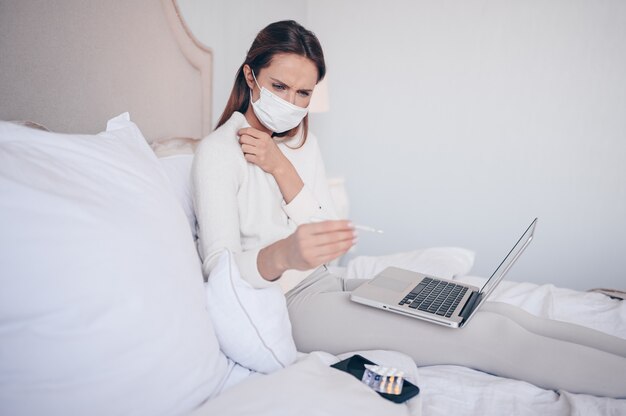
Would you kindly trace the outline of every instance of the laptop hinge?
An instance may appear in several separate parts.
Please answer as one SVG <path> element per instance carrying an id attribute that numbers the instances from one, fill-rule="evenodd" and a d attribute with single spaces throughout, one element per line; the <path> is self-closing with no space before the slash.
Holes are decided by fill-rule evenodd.
<path id="1" fill-rule="evenodd" d="M 473 292 L 470 296 L 464 307 L 459 314 L 463 319 L 464 320 L 466 320 L 471 314 L 476 304 L 479 300 L 482 295 L 480 292 Z"/>

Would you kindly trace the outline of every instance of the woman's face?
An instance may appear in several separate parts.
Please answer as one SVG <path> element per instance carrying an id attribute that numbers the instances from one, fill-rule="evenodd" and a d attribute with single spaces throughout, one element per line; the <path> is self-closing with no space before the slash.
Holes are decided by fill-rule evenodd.
<path id="1" fill-rule="evenodd" d="M 277 54 L 271 60 L 270 65 L 260 70 L 254 74 L 259 85 L 282 99 L 300 107 L 308 107 L 313 90 L 317 82 L 318 72 L 314 63 L 308 58 L 295 54 Z M 253 101 L 259 100 L 260 91 L 255 82 L 250 67 L 245 64 L 244 71 L 248 86 L 251 88 Z"/>

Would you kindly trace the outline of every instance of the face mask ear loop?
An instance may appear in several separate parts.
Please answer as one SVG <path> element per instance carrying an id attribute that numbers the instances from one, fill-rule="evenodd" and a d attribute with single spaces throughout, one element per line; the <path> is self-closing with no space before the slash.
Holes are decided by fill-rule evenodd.
<path id="1" fill-rule="evenodd" d="M 251 69 L 251 72 L 253 76 L 253 78 L 256 84 L 259 89 L 259 100 L 260 98 L 261 89 L 260 85 L 259 85 L 254 73 L 254 70 Z M 253 101 L 253 89 L 251 89 L 250 92 L 250 103 L 254 104 Z"/>
<path id="2" fill-rule="evenodd" d="M 251 70 L 253 77 L 254 80 L 256 84 L 259 89 L 260 91 L 261 89 L 260 85 L 259 85 L 257 80 L 255 76 L 254 70 L 251 69 Z"/>

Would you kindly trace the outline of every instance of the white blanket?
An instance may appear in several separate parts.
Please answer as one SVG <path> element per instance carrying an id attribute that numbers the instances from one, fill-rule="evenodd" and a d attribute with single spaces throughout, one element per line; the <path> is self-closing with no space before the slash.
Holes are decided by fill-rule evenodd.
<path id="1" fill-rule="evenodd" d="M 421 368 L 411 372 L 412 381 L 416 381 L 422 392 L 404 406 L 393 405 L 347 376 L 328 368 L 329 364 L 341 358 L 318 352 L 300 358 L 296 364 L 268 376 L 254 376 L 198 409 L 197 415 L 222 413 L 271 415 L 286 414 L 355 414 L 449 415 L 501 415 L 505 414 L 526 415 L 626 415 L 626 401 L 542 389 L 525 382 L 495 376 L 463 367 L 442 365 Z M 544 285 L 503 281 L 490 299 L 515 305 L 537 316 L 575 323 L 621 337 L 626 339 L 626 302 L 614 300 L 602 294 L 581 292 Z M 423 267 L 425 261 L 441 270 L 438 259 L 445 253 L 439 250 L 406 253 L 406 257 L 387 256 L 382 263 L 374 258 L 362 258 L 348 266 L 346 276 L 357 277 L 375 274 L 388 261 L 399 261 L 406 269 L 416 262 Z M 471 253 L 458 250 L 452 264 L 445 263 L 451 277 L 465 267 L 471 267 Z M 486 279 L 480 277 L 465 276 L 456 278 L 480 287 Z M 376 362 L 385 362 L 394 356 L 381 355 L 369 357 Z M 392 365 L 409 370 L 410 364 L 399 362 Z"/>
<path id="2" fill-rule="evenodd" d="M 453 366 L 433 366 L 419 368 L 421 384 L 422 412 L 423 416 L 464 415 L 514 415 L 518 416 L 527 415 L 559 416 L 563 415 L 626 415 L 626 401 L 565 392 L 556 392 L 542 389 L 525 382 L 498 377 L 463 367 Z"/>
<path id="3" fill-rule="evenodd" d="M 620 400 L 545 390 L 525 382 L 495 376 L 467 368 L 455 366 L 433 366 L 419 368 L 422 408 L 424 416 L 453 415 L 501 415 L 506 414 L 527 415 L 626 415 L 626 400 Z M 502 281 L 489 299 L 517 306 L 537 316 L 573 323 L 626 339 L 626 301 L 615 300 L 599 293 L 591 293 L 556 287 L 551 284 L 538 284 Z M 347 278 L 372 275 L 391 264 L 428 273 L 417 260 L 419 251 L 391 256 L 360 258 L 348 265 Z M 482 277 L 454 275 L 454 279 L 481 287 L 487 279 Z M 459 250 L 458 262 L 464 258 Z"/>
<path id="4" fill-rule="evenodd" d="M 396 404 L 382 398 L 376 392 L 347 373 L 329 367 L 339 359 L 322 351 L 301 356 L 295 364 L 269 375 L 255 375 L 204 404 L 193 412 L 192 416 L 227 415 L 231 416 L 242 415 L 276 416 L 309 415 L 313 416 L 340 415 L 379 416 L 419 416 L 421 412 L 421 400 L 419 395 L 404 404 Z M 393 366 L 414 367 L 408 368 L 411 380 L 418 383 L 416 369 L 412 362 L 406 363 L 400 354 L 381 351 L 374 351 L 369 353 L 360 352 L 366 357 L 381 363 L 391 362 Z"/>
<path id="5" fill-rule="evenodd" d="M 517 306 L 537 316 L 573 323 L 626 339 L 626 302 L 613 299 L 600 293 L 582 292 L 564 288 L 558 288 L 551 284 L 538 285 L 531 283 L 522 283 L 507 281 L 502 281 L 488 300 L 503 302 Z M 487 279 L 480 277 L 464 276 L 456 279 L 461 281 L 481 287 Z"/>
<path id="6" fill-rule="evenodd" d="M 420 368 L 421 392 L 424 415 L 433 416 L 453 414 L 458 415 L 501 415 L 505 414 L 528 415 L 626 415 L 626 400 L 603 398 L 580 394 L 573 394 L 563 391 L 556 392 L 542 389 L 525 382 L 503 378 L 459 366 L 433 366 Z M 515 305 L 535 315 L 552 319 L 574 323 L 608 333 L 626 339 L 626 302 L 612 299 L 602 294 L 582 292 L 556 287 L 550 284 L 541 285 L 503 281 L 489 299 Z M 466 276 L 457 279 L 480 287 L 487 279 L 479 277 Z"/>

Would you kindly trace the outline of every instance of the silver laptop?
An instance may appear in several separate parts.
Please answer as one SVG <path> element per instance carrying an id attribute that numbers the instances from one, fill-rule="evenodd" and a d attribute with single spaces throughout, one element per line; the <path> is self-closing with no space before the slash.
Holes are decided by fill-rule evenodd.
<path id="1" fill-rule="evenodd" d="M 392 267 L 386 268 L 371 280 L 354 290 L 351 295 L 351 300 L 360 303 L 404 315 L 455 328 L 464 327 L 478 309 L 493 291 L 532 240 L 538 219 L 536 217 L 482 288 L 455 281 L 429 276 L 403 269 Z"/>

